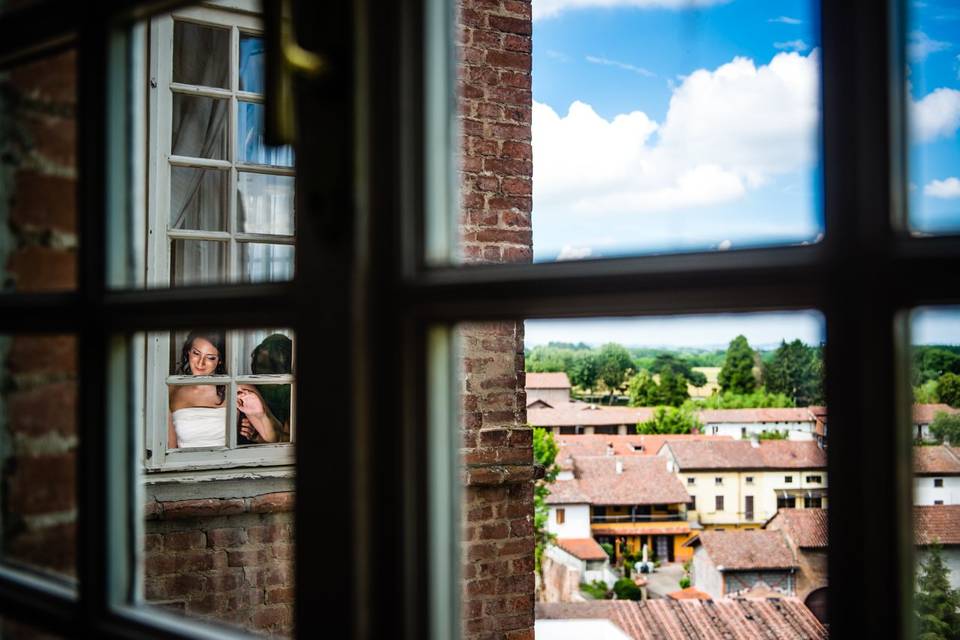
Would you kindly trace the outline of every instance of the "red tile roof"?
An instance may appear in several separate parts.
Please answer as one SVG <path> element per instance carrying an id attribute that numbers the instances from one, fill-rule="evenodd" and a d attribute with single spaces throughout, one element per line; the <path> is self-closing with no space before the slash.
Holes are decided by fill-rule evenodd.
<path id="1" fill-rule="evenodd" d="M 942 444 L 937 446 L 914 446 L 913 451 L 913 458 L 914 474 L 919 475 L 960 475 L 960 451 Z"/>
<path id="2" fill-rule="evenodd" d="M 699 590 L 694 587 L 689 587 L 673 592 L 667 594 L 667 597 L 677 600 L 712 600 L 712 597 L 708 594 Z"/>
<path id="3" fill-rule="evenodd" d="M 592 538 L 557 538 L 556 543 L 561 549 L 582 560 L 588 561 L 597 560 L 606 560 L 608 556 L 601 546 Z"/>
<path id="4" fill-rule="evenodd" d="M 808 408 L 802 407 L 800 408 L 763 408 L 704 410 L 699 412 L 700 421 L 705 424 L 716 423 L 765 423 L 788 422 L 804 422 L 815 423 L 815 416 Z"/>
<path id="5" fill-rule="evenodd" d="M 567 375 L 565 372 L 549 372 L 547 373 L 526 373 L 525 380 L 525 389 L 571 389 L 571 384 Z"/>
<path id="6" fill-rule="evenodd" d="M 638 423 L 652 418 L 655 409 L 647 407 L 607 407 L 577 401 L 556 405 L 551 408 L 530 407 L 527 412 L 527 420 L 532 426 L 547 427 L 578 426 L 609 426 L 628 425 L 632 427 Z"/>
<path id="7" fill-rule="evenodd" d="M 551 493 L 547 498 L 547 504 L 558 504 L 576 502 L 586 502 L 593 505 L 641 505 L 685 503 L 689 501 L 689 495 L 678 477 L 667 469 L 667 460 L 658 456 L 605 456 L 573 456 L 573 466 L 574 478 L 569 480 L 558 480 L 549 486 Z M 582 497 L 586 500 L 574 500 L 573 497 Z"/>
<path id="8" fill-rule="evenodd" d="M 662 445 L 672 453 L 681 471 L 724 469 L 826 469 L 826 452 L 813 441 L 762 440 L 755 446 L 750 441 L 740 440 L 729 441 L 669 441 Z"/>
<path id="9" fill-rule="evenodd" d="M 766 523 L 765 528 L 771 530 L 781 530 L 797 547 L 809 549 L 828 548 L 827 510 L 823 509 L 781 509 Z"/>
<path id="10" fill-rule="evenodd" d="M 787 569 L 797 567 L 797 563 L 781 532 L 766 530 L 732 530 L 728 531 L 705 531 L 684 544 L 691 546 L 702 545 L 715 566 L 720 570 L 743 571 L 765 569 Z"/>
<path id="11" fill-rule="evenodd" d="M 571 603 L 536 603 L 536 619 L 609 619 L 635 640 L 767 640 L 774 638 L 781 640 L 826 640 L 828 635 L 826 630 L 801 601 L 795 598 L 768 598 L 764 599 L 725 598 L 717 600 L 688 600 L 656 599 L 639 602 L 618 600 Z"/>
<path id="12" fill-rule="evenodd" d="M 916 546 L 924 546 L 936 543 L 943 545 L 960 545 L 960 505 L 936 505 L 932 506 L 913 506 L 913 515 L 914 538 Z"/>
<path id="13" fill-rule="evenodd" d="M 711 441 L 733 441 L 732 437 L 728 436 L 693 434 L 633 435 L 604 435 L 600 434 L 582 435 L 561 435 L 555 436 L 555 440 L 559 447 L 558 460 L 568 455 L 592 455 L 596 456 L 605 455 L 612 445 L 613 455 L 656 455 L 664 443 L 668 441 L 694 441 L 698 440 Z"/>
<path id="14" fill-rule="evenodd" d="M 960 410 L 952 408 L 949 405 L 940 403 L 942 404 L 915 404 L 913 407 L 913 417 L 914 423 L 921 424 L 928 424 L 932 422 L 938 412 L 956 413 Z"/>

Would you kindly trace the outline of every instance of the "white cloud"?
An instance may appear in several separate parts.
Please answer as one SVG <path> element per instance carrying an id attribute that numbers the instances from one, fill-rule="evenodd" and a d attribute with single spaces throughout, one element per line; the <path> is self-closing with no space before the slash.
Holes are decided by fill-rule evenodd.
<path id="1" fill-rule="evenodd" d="M 552 49 L 548 49 L 545 53 L 549 58 L 557 60 L 561 62 L 568 62 L 569 58 L 566 54 Z"/>
<path id="2" fill-rule="evenodd" d="M 713 70 L 700 69 L 685 77 L 673 91 L 664 123 L 657 123 L 640 111 L 617 115 L 609 120 L 598 115 L 590 105 L 576 100 L 565 115 L 559 115 L 549 105 L 533 102 L 534 207 L 540 216 L 654 212 L 735 201 L 779 175 L 811 167 L 816 157 L 818 109 L 818 52 L 805 56 L 795 53 L 778 53 L 768 64 L 758 67 L 747 58 L 738 58 Z"/>
<path id="3" fill-rule="evenodd" d="M 774 45 L 775 49 L 801 52 L 808 50 L 810 47 L 804 40 L 800 39 L 781 42 L 775 42 Z"/>
<path id="4" fill-rule="evenodd" d="M 923 194 L 927 196 L 940 199 L 951 199 L 960 198 L 960 180 L 956 177 L 950 177 L 944 180 L 934 180 L 924 186 Z"/>
<path id="5" fill-rule="evenodd" d="M 588 247 L 576 247 L 568 244 L 563 246 L 556 259 L 558 261 L 578 260 L 587 258 L 592 255 L 592 249 Z"/>
<path id="6" fill-rule="evenodd" d="M 532 7 L 532 16 L 534 20 L 545 18 L 554 17 L 566 11 L 590 8 L 614 8 L 623 7 L 643 9 L 656 8 L 674 9 L 675 10 L 706 7 L 729 2 L 732 0 L 533 0 Z"/>
<path id="7" fill-rule="evenodd" d="M 911 101 L 911 109 L 910 120 L 913 138 L 919 142 L 927 142 L 940 137 L 952 137 L 960 126 L 960 91 L 947 88 L 938 88 L 918 101 Z"/>
<path id="8" fill-rule="evenodd" d="M 791 25 L 798 25 L 802 24 L 802 20 L 786 16 L 778 16 L 780 17 L 767 19 L 769 23 L 779 23 Z"/>
<path id="9" fill-rule="evenodd" d="M 601 57 L 587 55 L 585 58 L 590 63 L 607 66 L 611 66 L 632 72 L 645 77 L 654 77 L 657 75 L 648 69 L 630 64 Z"/>
<path id="10" fill-rule="evenodd" d="M 951 48 L 952 44 L 948 42 L 933 40 L 925 33 L 921 31 L 911 31 L 908 36 L 907 54 L 911 61 L 916 62 L 921 62 L 927 58 L 930 54 L 942 51 Z"/>

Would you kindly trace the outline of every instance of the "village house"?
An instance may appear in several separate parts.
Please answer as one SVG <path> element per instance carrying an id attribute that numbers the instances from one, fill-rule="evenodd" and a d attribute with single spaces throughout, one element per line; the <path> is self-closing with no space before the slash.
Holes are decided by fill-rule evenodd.
<path id="1" fill-rule="evenodd" d="M 938 445 L 936 446 L 915 446 L 913 451 L 914 489 L 914 505 L 960 505 L 960 450 L 948 445 Z"/>
<path id="2" fill-rule="evenodd" d="M 742 530 L 738 531 L 704 531 L 687 542 L 687 546 L 695 550 L 693 557 L 693 586 L 714 598 L 750 595 L 766 597 L 772 594 L 792 596 L 796 594 L 796 575 L 798 564 L 782 532 L 763 530 Z"/>
<path id="3" fill-rule="evenodd" d="M 703 426 L 703 433 L 710 435 L 723 435 L 738 438 L 747 438 L 760 435 L 765 432 L 786 432 L 789 440 L 812 440 L 815 436 L 816 417 L 807 407 L 798 408 L 764 408 L 704 410 L 699 412 L 698 416 Z"/>
<path id="4" fill-rule="evenodd" d="M 946 404 L 941 403 L 939 404 L 917 404 L 913 405 L 913 436 L 916 441 L 921 442 L 929 442 L 933 440 L 930 430 L 930 426 L 938 413 L 954 414 L 960 410 L 953 408 Z"/>
<path id="5" fill-rule="evenodd" d="M 827 511 L 820 509 L 782 509 L 765 524 L 764 528 L 769 531 L 781 531 L 797 563 L 796 583 L 795 588 L 796 596 L 801 599 L 821 622 L 826 622 L 828 577 L 828 540 Z"/>
<path id="6" fill-rule="evenodd" d="M 913 523 L 916 554 L 915 560 L 918 564 L 924 561 L 931 545 L 940 545 L 943 560 L 950 571 L 949 576 L 951 587 L 955 589 L 960 588 L 960 505 L 945 505 L 941 506 L 913 506 Z"/>
<path id="7" fill-rule="evenodd" d="M 571 384 L 566 372 L 550 372 L 546 373 L 526 373 L 525 387 L 527 396 L 527 408 L 545 408 L 556 407 L 571 402 L 570 394 L 571 390 Z"/>
<path id="8" fill-rule="evenodd" d="M 682 561 L 690 557 L 692 552 L 682 546 L 692 532 L 686 511 L 689 495 L 677 477 L 667 469 L 665 461 L 657 456 L 595 456 L 565 455 L 557 460 L 561 470 L 546 499 L 549 509 L 547 529 L 556 535 L 561 546 L 563 540 L 592 538 L 598 542 L 610 544 L 619 563 L 625 553 L 641 554 L 643 545 L 647 545 L 650 555 L 665 562 Z"/>
<path id="9" fill-rule="evenodd" d="M 767 440 L 694 441 L 672 440 L 665 443 L 658 453 L 670 462 L 672 470 L 682 482 L 691 497 L 687 512 L 690 522 L 708 529 L 757 529 L 781 508 L 827 508 L 826 452 L 813 441 Z"/>

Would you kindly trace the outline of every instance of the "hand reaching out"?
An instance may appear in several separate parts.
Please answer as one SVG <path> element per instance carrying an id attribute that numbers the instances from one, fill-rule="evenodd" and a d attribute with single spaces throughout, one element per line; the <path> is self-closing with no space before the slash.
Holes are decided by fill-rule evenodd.
<path id="1" fill-rule="evenodd" d="M 257 418 L 263 417 L 265 411 L 262 399 L 258 393 L 248 388 L 240 387 L 237 392 L 237 402 L 238 410 L 248 417 Z"/>

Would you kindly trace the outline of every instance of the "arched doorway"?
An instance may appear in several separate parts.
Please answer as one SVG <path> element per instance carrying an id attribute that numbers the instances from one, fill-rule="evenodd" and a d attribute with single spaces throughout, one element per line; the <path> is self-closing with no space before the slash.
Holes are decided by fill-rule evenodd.
<path id="1" fill-rule="evenodd" d="M 828 587 L 823 587 L 814 590 L 808 594 L 804 602 L 807 607 L 822 624 L 827 624 L 827 613 Z"/>

